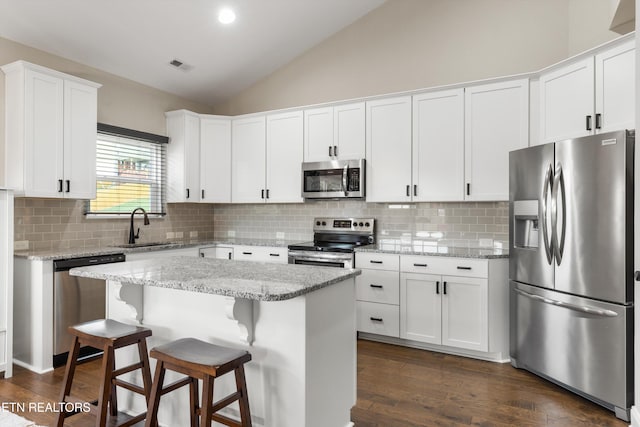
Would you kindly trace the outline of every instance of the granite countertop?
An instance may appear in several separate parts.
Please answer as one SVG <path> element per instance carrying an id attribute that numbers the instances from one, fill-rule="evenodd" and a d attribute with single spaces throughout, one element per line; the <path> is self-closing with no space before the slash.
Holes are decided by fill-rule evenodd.
<path id="1" fill-rule="evenodd" d="M 290 244 L 299 242 L 295 241 L 268 239 L 230 238 L 226 239 L 220 239 L 182 242 L 180 241 L 164 242 L 160 245 L 132 247 L 121 247 L 117 246 L 101 247 L 77 248 L 56 249 L 44 250 L 37 250 L 15 251 L 14 256 L 31 260 L 55 260 L 72 258 L 116 254 L 119 253 L 137 253 L 153 251 L 197 247 L 233 245 L 261 246 L 268 247 L 286 247 Z"/>
<path id="2" fill-rule="evenodd" d="M 179 256 L 158 259 L 132 261 L 121 263 L 74 268 L 70 270 L 70 275 L 116 281 L 131 284 L 160 287 L 265 301 L 281 301 L 296 297 L 359 275 L 361 270 L 332 268 L 298 265 L 226 260 Z"/>
<path id="3" fill-rule="evenodd" d="M 439 244 L 429 241 L 414 239 L 395 239 L 381 239 L 375 244 L 356 249 L 356 253 L 363 252 L 385 253 L 407 255 L 419 255 L 484 259 L 505 258 L 509 258 L 509 252 L 507 248 L 479 247 L 465 247 Z"/>

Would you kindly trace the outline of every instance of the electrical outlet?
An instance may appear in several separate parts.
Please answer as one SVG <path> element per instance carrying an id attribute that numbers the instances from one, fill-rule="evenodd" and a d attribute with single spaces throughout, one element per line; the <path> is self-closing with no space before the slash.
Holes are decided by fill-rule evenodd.
<path id="1" fill-rule="evenodd" d="M 178 238 L 183 238 L 183 232 L 175 232 L 175 237 Z"/>
<path id="2" fill-rule="evenodd" d="M 285 236 L 285 233 L 283 232 L 276 232 L 276 239 L 280 240 L 284 240 Z"/>
<path id="3" fill-rule="evenodd" d="M 235 231 L 233 230 L 228 230 L 227 234 L 229 238 L 230 237 L 235 237 Z"/>
<path id="4" fill-rule="evenodd" d="M 14 241 L 14 250 L 19 251 L 24 250 L 28 250 L 29 248 L 29 242 L 28 240 L 24 240 L 22 241 Z"/>
<path id="5" fill-rule="evenodd" d="M 197 238 L 198 236 L 198 232 L 196 231 L 190 231 L 190 233 L 189 237 L 192 238 Z"/>
<path id="6" fill-rule="evenodd" d="M 167 232 L 166 234 L 166 238 L 169 239 L 171 239 L 175 238 L 175 233 L 173 232 Z"/>

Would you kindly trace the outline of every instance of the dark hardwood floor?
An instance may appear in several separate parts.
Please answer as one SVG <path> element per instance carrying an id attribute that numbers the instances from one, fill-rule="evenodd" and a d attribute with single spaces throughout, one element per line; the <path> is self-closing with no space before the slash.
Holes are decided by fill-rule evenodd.
<path id="1" fill-rule="evenodd" d="M 554 427 L 592 426 L 611 427 L 623 427 L 629 424 L 615 418 L 612 413 L 529 373 L 512 368 L 509 364 L 499 364 L 361 340 L 358 343 L 358 401 L 352 412 L 352 420 L 357 427 L 475 426 L 488 427 L 516 426 L 521 427 L 547 426 Z M 0 402 L 30 402 L 55 403 L 58 398 L 64 368 L 59 368 L 50 374 L 38 375 L 15 366 L 13 378 L 0 380 Z M 81 365 L 77 371 L 74 390 L 79 397 L 90 399 L 97 389 L 100 359 Z M 24 411 L 13 411 L 43 426 L 53 426 L 55 413 Z M 78 427 L 93 425 L 92 419 L 85 414 L 68 418 L 65 426 Z"/>

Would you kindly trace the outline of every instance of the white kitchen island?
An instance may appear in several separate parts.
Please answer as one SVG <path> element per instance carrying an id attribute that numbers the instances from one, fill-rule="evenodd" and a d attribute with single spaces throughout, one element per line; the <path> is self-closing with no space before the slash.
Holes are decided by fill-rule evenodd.
<path id="1" fill-rule="evenodd" d="M 150 347 L 183 337 L 195 337 L 215 344 L 245 349 L 252 354 L 252 361 L 246 365 L 247 386 L 253 423 L 257 426 L 274 427 L 342 427 L 351 425 L 350 410 L 356 399 L 356 344 L 354 279 L 358 270 L 185 257 L 170 257 L 71 269 L 72 275 L 108 280 L 108 317 L 125 322 L 144 325 L 154 332 L 148 343 Z M 188 388 L 163 396 L 160 405 L 159 418 L 161 425 L 170 426 L 188 425 Z M 119 408 L 139 413 L 145 407 L 144 399 L 125 390 L 118 390 Z M 235 388 L 232 376 L 226 375 L 215 381 L 216 400 Z M 116 356 L 118 367 L 136 358 L 133 349 L 122 349 Z M 237 405 L 227 409 L 226 415 L 238 419 Z M 178 374 L 167 372 L 166 384 L 178 378 Z M 140 384 L 142 378 L 132 378 Z"/>

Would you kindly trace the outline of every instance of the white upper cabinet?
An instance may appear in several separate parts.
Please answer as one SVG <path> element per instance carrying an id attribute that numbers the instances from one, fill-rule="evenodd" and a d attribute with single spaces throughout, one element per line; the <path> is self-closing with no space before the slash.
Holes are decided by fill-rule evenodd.
<path id="1" fill-rule="evenodd" d="M 403 96 L 372 101 L 366 103 L 366 174 L 366 198 L 368 202 L 403 202 L 411 200 L 411 178 L 412 110 L 412 96 Z"/>
<path id="2" fill-rule="evenodd" d="M 433 92 L 413 96 L 413 160 L 412 201 L 459 201 L 464 200 L 464 88 Z"/>
<path id="3" fill-rule="evenodd" d="M 171 203 L 182 202 L 200 202 L 200 120 L 197 114 L 184 110 L 180 110 L 166 113 L 167 121 L 167 132 L 170 139 L 167 150 L 167 202 Z"/>
<path id="4" fill-rule="evenodd" d="M 287 203 L 302 202 L 301 191 L 301 164 L 303 160 L 303 111 L 295 111 L 286 113 L 268 115 L 266 119 L 266 161 L 265 201 L 276 203 Z"/>
<path id="5" fill-rule="evenodd" d="M 29 197 L 42 197 L 92 199 L 96 196 L 97 91 L 101 85 L 22 61 L 18 61 L 1 67 L 5 75 L 5 109 L 6 125 L 5 132 L 5 185 L 15 189 L 17 195 Z"/>
<path id="6" fill-rule="evenodd" d="M 634 128 L 635 100 L 635 42 L 631 40 L 595 55 L 584 58 L 546 72 L 540 76 L 540 144 L 589 135 L 596 133 L 627 128 Z"/>
<path id="7" fill-rule="evenodd" d="M 303 157 L 303 115 L 302 110 L 265 116 L 255 116 L 232 120 L 232 203 L 286 203 L 301 202 L 301 165 Z"/>
<path id="8" fill-rule="evenodd" d="M 251 203 L 264 202 L 266 196 L 265 185 L 266 159 L 266 122 L 265 115 L 251 117 L 232 120 L 232 203 Z"/>
<path id="9" fill-rule="evenodd" d="M 529 124 L 529 79 L 518 79 L 503 82 L 474 86 L 465 88 L 465 200 L 478 201 L 491 201 L 508 200 L 509 166 L 509 151 L 528 147 Z"/>
<path id="10" fill-rule="evenodd" d="M 595 111 L 594 126 L 596 132 L 606 132 L 624 129 L 635 129 L 635 87 L 636 83 L 635 72 L 635 43 L 631 41 L 601 53 L 595 56 Z"/>
<path id="11" fill-rule="evenodd" d="M 200 115 L 200 201 L 208 203 L 231 203 L 231 119 L 224 117 Z"/>
<path id="12" fill-rule="evenodd" d="M 310 162 L 315 161 L 325 161 L 337 159 L 360 159 L 365 157 L 365 102 L 305 110 L 304 115 L 304 161 Z"/>

